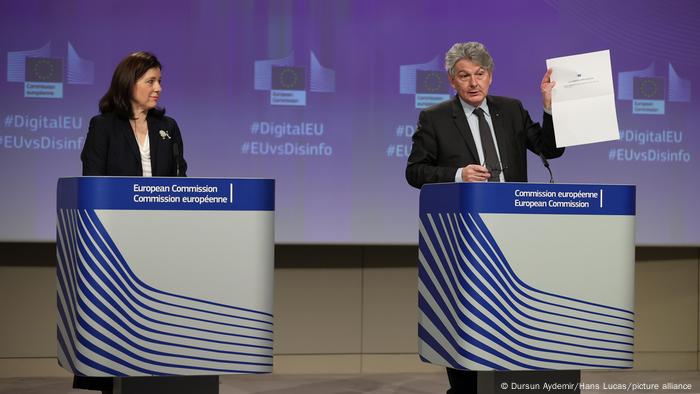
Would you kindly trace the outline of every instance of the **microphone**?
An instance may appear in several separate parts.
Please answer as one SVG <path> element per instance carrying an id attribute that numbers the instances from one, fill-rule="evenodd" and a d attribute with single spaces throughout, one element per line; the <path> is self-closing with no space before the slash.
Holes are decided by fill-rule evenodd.
<path id="1" fill-rule="evenodd" d="M 181 175 L 181 158 L 179 144 L 177 141 L 173 140 L 172 143 L 173 157 L 175 161 L 176 171 L 176 177 L 180 177 Z"/>
<path id="2" fill-rule="evenodd" d="M 550 179 L 549 183 L 554 183 L 554 180 L 552 172 L 548 161 L 541 151 L 539 154 L 538 154 L 542 162 L 544 167 L 546 168 L 549 173 L 550 177 Z"/>

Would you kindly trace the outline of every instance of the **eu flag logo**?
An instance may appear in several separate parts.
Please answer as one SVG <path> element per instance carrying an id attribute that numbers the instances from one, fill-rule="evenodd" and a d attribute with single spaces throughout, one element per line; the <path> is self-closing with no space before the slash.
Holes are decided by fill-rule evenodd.
<path id="1" fill-rule="evenodd" d="M 305 90 L 306 84 L 306 80 L 305 69 L 302 67 L 276 66 L 272 66 L 272 90 L 294 90 L 298 91 Z"/>
<path id="2" fill-rule="evenodd" d="M 63 78 L 63 63 L 62 59 L 58 58 L 34 57 L 27 57 L 25 64 L 25 81 L 30 82 L 62 82 Z"/>
<path id="3" fill-rule="evenodd" d="M 665 79 L 658 77 L 635 77 L 633 81 L 633 99 L 638 100 L 665 100 Z"/>
<path id="4" fill-rule="evenodd" d="M 416 70 L 416 94 L 444 94 L 449 92 L 449 84 L 445 72 L 439 71 L 430 71 Z"/>

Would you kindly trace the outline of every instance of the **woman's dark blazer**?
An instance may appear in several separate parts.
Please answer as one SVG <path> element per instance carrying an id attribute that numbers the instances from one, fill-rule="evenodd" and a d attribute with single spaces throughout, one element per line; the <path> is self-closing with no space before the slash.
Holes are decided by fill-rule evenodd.
<path id="1" fill-rule="evenodd" d="M 143 176 L 140 153 L 136 139 L 128 120 L 120 117 L 113 113 L 107 113 L 96 116 L 91 119 L 87 136 L 81 155 L 83 167 L 82 174 L 86 176 Z M 177 176 L 176 155 L 179 156 L 180 168 L 180 176 L 185 176 L 187 167 L 183 154 L 183 145 L 180 131 L 175 120 L 169 117 L 149 114 L 147 120 L 151 159 L 152 176 Z M 113 379 L 109 377 L 88 377 L 75 375 L 72 387 L 93 390 L 102 390 L 111 394 L 113 385 Z M 176 143 L 178 148 L 173 148 Z"/>
<path id="2" fill-rule="evenodd" d="M 87 137 L 81 155 L 83 167 L 82 175 L 107 176 L 143 176 L 140 153 L 136 139 L 128 120 L 120 117 L 114 113 L 106 113 L 91 118 Z M 183 154 L 183 145 L 180 131 L 175 120 L 169 117 L 149 114 L 147 120 L 149 135 L 152 176 L 177 176 L 176 155 L 178 155 L 180 164 L 180 176 L 185 176 L 187 167 Z"/>

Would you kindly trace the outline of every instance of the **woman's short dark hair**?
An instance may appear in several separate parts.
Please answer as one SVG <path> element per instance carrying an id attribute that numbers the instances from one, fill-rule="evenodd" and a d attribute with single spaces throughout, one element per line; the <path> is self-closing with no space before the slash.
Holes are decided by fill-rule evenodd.
<path id="1" fill-rule="evenodd" d="M 131 54 L 121 61 L 117 66 L 114 72 L 109 89 L 99 102 L 99 109 L 101 114 L 114 112 L 121 117 L 130 119 L 134 117 L 131 102 L 133 89 L 136 83 L 149 69 L 156 68 L 161 69 L 162 67 L 156 56 L 148 52 L 140 51 Z M 154 108 L 149 111 L 149 115 L 153 115 L 162 116 L 166 110 L 159 108 Z"/>

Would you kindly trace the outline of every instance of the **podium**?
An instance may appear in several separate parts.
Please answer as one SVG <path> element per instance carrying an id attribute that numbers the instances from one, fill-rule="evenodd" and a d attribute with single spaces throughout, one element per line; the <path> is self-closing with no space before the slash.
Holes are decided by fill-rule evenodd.
<path id="1" fill-rule="evenodd" d="M 274 179 L 242 179 L 77 177 L 59 179 L 57 196 L 57 336 L 59 365 L 76 375 L 95 377 L 181 376 L 263 373 L 272 372 L 273 340 L 274 197 Z"/>
<path id="2" fill-rule="evenodd" d="M 482 371 L 513 371 L 611 369 L 631 368 L 633 363 L 634 315 L 635 187 L 614 185 L 540 184 L 514 183 L 453 183 L 424 185 L 420 195 L 419 274 L 419 353 L 423 361 L 456 369 Z M 511 392 L 516 388 L 502 381 L 493 392 Z"/>

